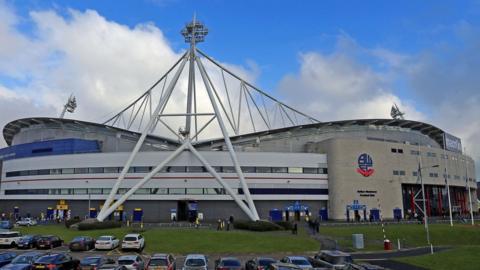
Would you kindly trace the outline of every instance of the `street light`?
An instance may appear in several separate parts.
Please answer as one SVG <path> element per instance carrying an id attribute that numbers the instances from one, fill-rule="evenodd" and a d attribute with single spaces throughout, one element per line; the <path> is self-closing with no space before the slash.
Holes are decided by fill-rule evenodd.
<path id="1" fill-rule="evenodd" d="M 420 179 L 421 183 L 422 195 L 423 207 L 423 211 L 425 228 L 427 236 L 427 242 L 431 247 L 431 251 L 433 254 L 433 249 L 430 241 L 430 237 L 428 223 L 428 216 L 426 210 L 426 200 L 425 191 L 422 174 L 421 171 L 422 169 L 431 168 L 437 168 L 439 167 L 438 163 L 437 165 L 428 166 L 424 167 L 420 167 L 420 163 L 419 162 L 418 171 L 418 175 Z"/>

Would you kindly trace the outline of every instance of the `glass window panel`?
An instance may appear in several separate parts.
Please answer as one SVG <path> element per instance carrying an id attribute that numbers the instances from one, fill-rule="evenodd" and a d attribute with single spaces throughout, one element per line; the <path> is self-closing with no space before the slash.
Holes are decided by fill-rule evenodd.
<path id="1" fill-rule="evenodd" d="M 294 174 L 299 173 L 299 174 L 303 173 L 303 168 L 301 167 L 289 167 L 288 169 L 288 173 L 290 173 Z"/>
<path id="2" fill-rule="evenodd" d="M 74 189 L 74 194 L 79 195 L 87 194 L 88 193 L 88 189 L 84 188 L 77 188 L 79 189 Z"/>
<path id="3" fill-rule="evenodd" d="M 303 168 L 303 173 L 308 174 L 316 174 L 318 172 L 318 168 Z"/>
<path id="4" fill-rule="evenodd" d="M 270 173 L 272 172 L 272 168 L 270 167 L 256 167 L 256 172 L 259 173 Z"/>
<path id="5" fill-rule="evenodd" d="M 137 173 L 146 173 L 150 172 L 150 167 L 142 166 L 137 166 L 139 167 L 134 167 L 134 172 Z"/>
<path id="6" fill-rule="evenodd" d="M 288 168 L 286 167 L 272 167 L 272 173 L 288 173 Z"/>
<path id="7" fill-rule="evenodd" d="M 169 194 L 185 194 L 185 188 L 169 188 Z"/>
<path id="8" fill-rule="evenodd" d="M 169 168 L 169 172 L 177 173 L 180 172 L 184 172 L 186 171 L 186 167 L 184 166 L 172 166 Z"/>
<path id="9" fill-rule="evenodd" d="M 62 168 L 64 169 L 60 169 L 62 170 L 62 174 L 73 174 L 74 172 L 74 168 Z"/>
<path id="10" fill-rule="evenodd" d="M 60 189 L 60 194 L 62 195 L 66 195 L 71 194 L 71 189 Z"/>
<path id="11" fill-rule="evenodd" d="M 29 175 L 29 171 L 27 170 L 23 171 L 20 171 L 20 176 L 28 176 Z"/>
<path id="12" fill-rule="evenodd" d="M 242 172 L 247 173 L 255 173 L 255 167 L 245 166 L 246 167 L 242 166 L 242 168 L 241 166 Z"/>
<path id="13" fill-rule="evenodd" d="M 91 168 L 88 168 L 88 172 L 92 174 L 97 174 L 104 173 L 104 168 L 102 167 L 95 167 Z"/>
<path id="14" fill-rule="evenodd" d="M 123 188 L 119 188 L 117 192 L 119 194 L 125 194 L 128 190 L 129 189 Z"/>
<path id="15" fill-rule="evenodd" d="M 116 173 L 120 172 L 119 167 L 105 167 L 104 169 L 104 173 Z"/>
<path id="16" fill-rule="evenodd" d="M 212 166 L 216 172 L 222 172 L 222 167 L 220 166 Z"/>
<path id="17" fill-rule="evenodd" d="M 75 174 L 87 174 L 88 172 L 88 168 L 75 168 L 74 171 Z"/>
<path id="18" fill-rule="evenodd" d="M 88 192 L 90 193 L 88 194 L 102 194 L 102 189 L 100 188 L 90 188 Z"/>
<path id="19" fill-rule="evenodd" d="M 150 189 L 148 188 L 141 188 L 137 190 L 133 193 L 136 194 L 150 194 Z"/>
<path id="20" fill-rule="evenodd" d="M 151 194 L 168 194 L 168 189 L 166 188 L 152 188 L 151 190 Z"/>
<path id="21" fill-rule="evenodd" d="M 194 195 L 203 194 L 203 189 L 201 188 L 187 188 L 186 191 L 187 194 L 192 194 Z"/>
<path id="22" fill-rule="evenodd" d="M 204 190 L 204 194 L 209 195 L 221 195 L 225 194 L 225 189 L 221 188 L 205 188 Z"/>
<path id="23" fill-rule="evenodd" d="M 57 175 L 62 174 L 62 169 L 50 169 L 50 174 L 53 175 Z"/>
<path id="24" fill-rule="evenodd" d="M 204 172 L 206 171 L 204 167 L 202 166 L 188 166 L 187 168 L 187 172 Z"/>
<path id="25" fill-rule="evenodd" d="M 222 169 L 223 173 L 234 173 L 236 172 L 234 167 L 232 166 L 223 166 Z"/>
<path id="26" fill-rule="evenodd" d="M 110 188 L 103 188 L 102 191 L 103 194 L 110 194 L 111 190 L 113 189 Z"/>
<path id="27" fill-rule="evenodd" d="M 41 169 L 43 170 L 38 170 L 38 175 L 48 175 L 50 174 L 50 170 L 48 169 Z"/>

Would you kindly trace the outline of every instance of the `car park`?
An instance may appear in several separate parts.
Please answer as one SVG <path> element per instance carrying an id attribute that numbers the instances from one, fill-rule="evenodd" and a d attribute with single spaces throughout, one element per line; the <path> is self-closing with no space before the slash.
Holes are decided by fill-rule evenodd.
<path id="1" fill-rule="evenodd" d="M 36 251 L 32 252 L 29 252 L 19 255 L 13 259 L 10 263 L 6 265 L 1 268 L 3 270 L 31 270 L 32 266 L 35 261 L 35 260 L 44 255 L 43 253 Z"/>
<path id="2" fill-rule="evenodd" d="M 33 269 L 40 270 L 74 270 L 78 269 L 79 265 L 79 260 L 72 258 L 69 254 L 63 253 L 50 253 L 40 257 L 35 261 L 33 265 Z"/>
<path id="3" fill-rule="evenodd" d="M 0 246 L 6 247 L 5 246 L 11 247 L 15 247 L 21 238 L 22 236 L 20 232 L 14 231 L 9 231 L 7 232 L 1 232 L 0 235 Z"/>
<path id="4" fill-rule="evenodd" d="M 208 270 L 208 260 L 206 256 L 202 254 L 189 254 L 188 256 L 187 254 L 182 270 Z"/>
<path id="5" fill-rule="evenodd" d="M 108 263 L 114 263 L 114 261 L 105 257 L 106 256 L 86 256 L 88 257 L 83 257 L 80 261 L 80 270 L 96 270 L 104 265 Z"/>
<path id="6" fill-rule="evenodd" d="M 277 262 L 275 263 L 269 264 L 266 269 L 267 270 L 301 270 L 303 269 L 294 264 L 289 263 Z"/>
<path id="7" fill-rule="evenodd" d="M 242 266 L 241 261 L 234 257 L 224 257 L 215 261 L 215 269 L 218 270 L 242 270 Z"/>
<path id="8" fill-rule="evenodd" d="M 125 266 L 127 269 L 128 270 L 143 270 L 145 269 L 145 265 L 144 261 L 141 256 L 135 255 L 126 255 L 118 258 L 118 264 L 121 265 Z"/>
<path id="9" fill-rule="evenodd" d="M 150 270 L 176 270 L 176 261 L 173 255 L 171 254 L 153 254 L 147 263 L 145 269 Z"/>
<path id="10" fill-rule="evenodd" d="M 257 257 L 250 260 L 245 263 L 245 270 L 265 270 L 269 264 L 277 262 L 275 259 L 266 257 Z"/>
<path id="11" fill-rule="evenodd" d="M 21 237 L 17 244 L 17 248 L 21 249 L 23 248 L 28 249 L 35 248 L 37 247 L 37 243 L 40 237 L 40 235 L 25 235 Z"/>
<path id="12" fill-rule="evenodd" d="M 313 269 L 313 267 L 306 257 L 300 256 L 285 256 L 281 261 L 281 262 L 286 263 L 290 263 L 295 265 L 301 268 L 302 269 Z"/>
<path id="13" fill-rule="evenodd" d="M 15 223 L 19 226 L 33 226 L 37 224 L 36 220 L 35 220 L 31 218 L 24 218 L 20 220 Z"/>
<path id="14" fill-rule="evenodd" d="M 0 267 L 1 267 L 10 263 L 16 257 L 16 253 L 12 252 L 0 252 Z"/>
<path id="15" fill-rule="evenodd" d="M 75 237 L 69 244 L 69 249 L 72 251 L 86 251 L 94 248 L 95 246 L 95 239 L 91 238 L 93 237 L 85 236 L 77 236 L 79 237 Z"/>
<path id="16" fill-rule="evenodd" d="M 37 249 L 53 249 L 51 248 L 62 246 L 63 242 L 64 241 L 57 236 L 53 235 L 46 235 L 40 237 L 37 242 Z"/>
<path id="17" fill-rule="evenodd" d="M 123 239 L 121 246 L 122 250 L 124 250 L 131 249 L 140 251 L 141 250 L 145 247 L 145 241 L 144 237 L 140 234 L 127 234 Z"/>
<path id="18" fill-rule="evenodd" d="M 117 248 L 119 245 L 119 239 L 114 236 L 108 235 L 104 235 L 106 236 L 100 236 L 95 242 L 95 249 L 100 250 L 111 250 Z"/>

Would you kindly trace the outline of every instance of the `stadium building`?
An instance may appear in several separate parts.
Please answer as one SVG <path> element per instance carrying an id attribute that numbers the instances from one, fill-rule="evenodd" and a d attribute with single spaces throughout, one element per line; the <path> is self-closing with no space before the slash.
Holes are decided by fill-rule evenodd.
<path id="1" fill-rule="evenodd" d="M 103 212 L 111 219 L 140 218 L 146 222 L 157 222 L 189 220 L 198 216 L 204 220 L 215 220 L 232 216 L 239 219 L 255 218 L 267 219 L 301 220 L 306 215 L 324 220 L 358 220 L 408 218 L 422 212 L 421 182 L 425 183 L 426 215 L 440 217 L 449 215 L 449 204 L 454 215 L 468 215 L 471 208 L 477 210 L 476 182 L 474 161 L 463 153 L 460 139 L 430 124 L 402 119 L 364 119 L 328 122 L 320 122 L 287 106 L 242 80 L 240 98 L 244 97 L 243 110 L 240 102 L 233 113 L 232 107 L 221 103 L 221 99 L 198 57 L 201 55 L 234 79 L 239 78 L 194 47 L 195 43 L 202 41 L 207 32 L 200 23 L 192 21 L 182 33 L 192 47 L 177 63 L 176 72 L 168 83 L 165 75 L 158 111 L 150 108 L 150 122 L 136 117 L 148 111 L 147 104 L 153 100 L 151 89 L 115 117 L 101 124 L 62 118 L 36 117 L 16 120 L 9 123 L 3 128 L 3 136 L 9 146 L 0 150 L 0 212 L 20 216 L 32 215 L 48 217 L 85 216 L 96 217 Z M 213 107 L 212 119 L 203 125 L 197 124 L 197 117 L 211 115 L 196 111 L 194 91 L 188 91 L 187 112 L 183 114 L 167 114 L 162 112 L 186 62 L 192 67 L 196 61 Z M 174 138 L 158 135 L 151 126 L 142 123 L 163 123 L 162 128 L 175 133 L 175 129 L 158 119 L 168 117 L 183 117 L 187 121 Z M 198 140 L 199 134 L 213 119 L 217 119 L 224 136 Z M 277 120 L 256 104 L 260 99 L 253 97 L 254 92 L 269 100 L 277 110 Z M 189 89 L 195 89 L 190 84 L 195 73 L 195 65 L 189 73 Z M 253 127 L 247 132 L 242 132 L 240 122 L 244 128 L 249 120 Z M 233 134 L 226 135 L 224 125 L 229 123 Z M 119 127 L 122 117 L 128 119 L 126 127 Z M 301 117 L 311 121 L 307 123 L 296 120 Z M 107 212 L 104 203 L 114 208 Z M 139 131 L 133 130 L 134 123 L 138 124 Z M 265 128 L 258 127 L 263 121 Z M 130 117 L 125 117 L 130 109 Z"/>

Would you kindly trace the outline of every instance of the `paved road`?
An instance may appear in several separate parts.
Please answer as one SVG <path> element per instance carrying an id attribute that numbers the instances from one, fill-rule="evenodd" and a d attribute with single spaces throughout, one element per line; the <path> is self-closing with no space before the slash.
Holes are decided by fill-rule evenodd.
<path id="1" fill-rule="evenodd" d="M 352 253 L 352 256 L 354 259 L 369 260 L 390 259 L 400 257 L 418 256 L 423 255 L 430 254 L 431 252 L 430 247 L 421 247 L 419 248 L 405 249 L 405 250 L 386 252 L 374 252 L 356 253 Z M 434 252 L 439 252 L 444 251 L 450 249 L 450 247 L 434 247 Z"/>

